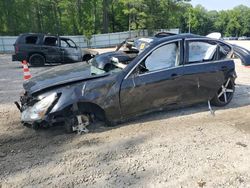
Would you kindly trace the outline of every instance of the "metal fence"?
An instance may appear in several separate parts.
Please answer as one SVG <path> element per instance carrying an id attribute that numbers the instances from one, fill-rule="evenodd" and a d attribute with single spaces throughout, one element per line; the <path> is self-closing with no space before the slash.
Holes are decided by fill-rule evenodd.
<path id="1" fill-rule="evenodd" d="M 138 30 L 136 31 L 130 31 L 113 33 L 101 34 L 94 35 L 89 39 L 82 35 L 72 36 L 64 36 L 70 38 L 80 47 L 83 48 L 98 48 L 111 47 L 116 45 L 128 38 L 140 36 L 148 36 L 148 31 L 146 30 Z M 14 52 L 14 48 L 13 44 L 14 44 L 17 38 L 17 36 L 0 36 L 0 53 L 10 53 Z M 171 29 L 169 30 L 161 29 L 159 30 L 155 30 L 154 33 L 166 31 L 174 33 L 179 33 L 179 29 Z"/>

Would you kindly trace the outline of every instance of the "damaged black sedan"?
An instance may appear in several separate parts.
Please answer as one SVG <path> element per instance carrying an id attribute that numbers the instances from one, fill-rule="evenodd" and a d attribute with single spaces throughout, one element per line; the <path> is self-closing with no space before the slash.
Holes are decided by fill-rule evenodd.
<path id="1" fill-rule="evenodd" d="M 66 65 L 49 70 L 35 77 L 24 83 L 25 92 L 21 99 L 21 104 L 19 108 L 22 114 L 21 117 L 23 124 L 32 126 L 33 128 L 46 127 L 51 126 L 57 123 L 63 124 L 68 132 L 75 131 L 87 131 L 87 126 L 94 122 L 96 119 L 104 122 L 108 125 L 113 125 L 133 117 L 156 110 L 182 107 L 191 105 L 197 103 L 208 102 L 218 106 L 223 106 L 228 104 L 232 99 L 235 89 L 235 81 L 236 75 L 234 62 L 231 58 L 233 53 L 233 47 L 223 41 L 190 34 L 181 34 L 154 39 L 143 51 L 135 50 L 131 54 L 124 51 L 118 51 L 101 54 L 92 59 L 89 63 L 82 63 L 71 65 Z"/>

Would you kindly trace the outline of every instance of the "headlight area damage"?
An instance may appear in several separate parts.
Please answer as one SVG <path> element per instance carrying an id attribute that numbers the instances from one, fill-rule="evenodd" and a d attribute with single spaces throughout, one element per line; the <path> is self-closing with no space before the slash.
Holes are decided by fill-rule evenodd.
<path id="1" fill-rule="evenodd" d="M 51 121 L 48 121 L 48 114 L 51 110 L 58 100 L 61 94 L 59 93 L 54 93 L 56 92 L 52 93 L 47 96 L 39 96 L 36 98 L 29 98 L 25 93 L 20 99 L 21 103 L 21 107 L 16 101 L 15 103 L 20 110 L 21 112 L 21 121 L 24 125 L 31 126 L 35 129 L 39 128 L 39 124 L 44 124 L 46 127 L 46 124 Z"/>
<path id="2" fill-rule="evenodd" d="M 25 91 L 20 98 L 20 103 L 15 102 L 21 113 L 21 122 L 26 126 L 31 127 L 34 129 L 50 127 L 56 125 L 63 125 L 67 132 L 71 132 L 76 131 L 80 133 L 83 132 L 88 132 L 86 127 L 95 120 L 99 120 L 109 122 L 106 118 L 107 111 L 113 111 L 114 107 L 112 106 L 119 106 L 118 96 L 113 93 L 113 92 L 117 93 L 118 89 L 114 90 L 111 88 L 114 86 L 117 74 L 122 69 L 116 67 L 108 72 L 96 67 L 93 72 L 92 66 L 85 63 L 80 63 L 78 64 L 61 66 L 51 69 L 24 82 L 23 86 Z M 116 109 L 116 113 L 111 113 L 119 118 L 120 111 Z M 104 114 L 104 106 L 107 110 Z M 111 101 L 108 104 L 107 101 Z M 110 117 L 112 119 L 116 119 L 111 117 Z"/>
<path id="3" fill-rule="evenodd" d="M 23 111 L 22 112 L 21 119 L 24 123 L 25 122 L 42 121 L 44 118 L 46 114 L 46 113 L 50 110 L 48 109 L 53 107 L 52 105 L 58 97 L 57 93 L 53 93 L 48 96 L 43 98 L 32 106 L 30 108 L 29 106 Z"/>
<path id="4" fill-rule="evenodd" d="M 81 107 L 77 103 L 69 105 L 65 108 L 61 109 L 61 104 L 60 98 L 69 98 L 68 96 L 60 97 L 63 95 L 59 92 L 51 92 L 53 93 L 39 95 L 36 97 L 28 96 L 27 93 L 20 97 L 21 104 L 20 106 L 18 102 L 14 102 L 17 106 L 21 113 L 21 123 L 25 126 L 33 128 L 33 129 L 46 128 L 53 126 L 57 124 L 60 125 L 64 125 L 67 132 L 70 133 L 76 131 L 79 133 L 83 132 L 87 133 L 88 131 L 87 127 L 94 118 L 94 114 L 89 111 L 85 113 L 80 113 Z M 89 105 L 88 107 L 93 108 L 93 110 L 98 110 Z"/>

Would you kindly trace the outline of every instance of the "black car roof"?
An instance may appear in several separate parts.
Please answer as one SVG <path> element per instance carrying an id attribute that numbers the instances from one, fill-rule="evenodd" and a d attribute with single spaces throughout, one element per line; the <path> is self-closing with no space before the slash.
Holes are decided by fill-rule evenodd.
<path id="1" fill-rule="evenodd" d="M 19 35 L 22 36 L 27 36 L 31 35 L 42 36 L 48 36 L 57 37 L 57 35 L 50 34 L 40 33 L 23 33 Z"/>
<path id="2" fill-rule="evenodd" d="M 55 35 L 51 34 L 37 33 L 23 33 L 19 35 L 19 38 L 22 38 L 28 36 L 32 36 L 45 37 L 45 36 L 48 37 L 60 37 L 60 39 L 70 39 L 66 37 L 62 37 Z"/>
<path id="3" fill-rule="evenodd" d="M 202 39 L 207 38 L 207 37 L 194 34 L 188 33 L 182 33 L 184 34 L 179 34 L 167 36 L 166 37 L 154 38 L 154 41 L 157 42 L 163 42 L 171 40 L 179 39 L 192 38 L 200 38 Z"/>
<path id="4" fill-rule="evenodd" d="M 166 36 L 162 35 L 160 37 L 156 36 L 152 37 L 145 37 L 147 38 L 151 38 L 152 40 L 150 43 L 149 41 L 150 45 L 156 45 L 161 43 L 164 42 L 171 41 L 169 40 L 184 39 L 189 38 L 208 39 L 207 37 L 194 34 L 190 33 L 183 33 L 181 34 L 176 34 L 164 35 Z M 139 37 L 138 39 L 140 39 Z"/>

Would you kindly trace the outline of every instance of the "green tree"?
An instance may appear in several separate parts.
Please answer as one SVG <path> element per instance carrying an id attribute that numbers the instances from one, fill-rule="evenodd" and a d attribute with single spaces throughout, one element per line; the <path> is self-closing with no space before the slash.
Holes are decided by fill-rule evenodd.
<path id="1" fill-rule="evenodd" d="M 227 36 L 235 36 L 250 35 L 250 8 L 242 5 L 226 11 L 208 11 L 200 5 L 193 8 L 189 1 L 191 0 L 41 0 L 0 0 L 0 35 L 17 35 L 26 32 L 39 32 L 66 35 L 84 35 L 89 38 L 94 34 L 109 32 L 113 32 L 142 29 L 148 29 L 149 33 L 157 29 L 180 28 L 182 32 L 188 32 L 190 24 L 192 33 L 205 35 L 211 32 L 218 31 Z"/>
<path id="2" fill-rule="evenodd" d="M 214 23 L 215 30 L 223 34 L 227 35 L 229 34 L 226 34 L 227 25 L 229 21 L 230 17 L 229 19 L 229 15 L 228 11 L 220 11 L 218 14 L 218 16 Z"/>
<path id="3" fill-rule="evenodd" d="M 241 26 L 240 21 L 240 17 L 239 19 L 240 14 L 239 10 L 233 9 L 235 10 L 230 11 L 229 15 L 229 19 L 226 29 L 226 33 L 224 34 L 229 35 L 238 36 L 240 33 Z"/>

